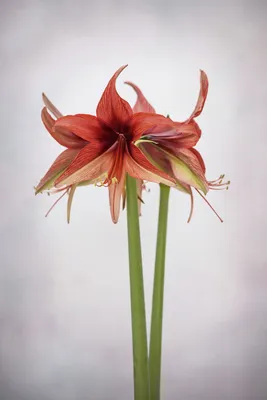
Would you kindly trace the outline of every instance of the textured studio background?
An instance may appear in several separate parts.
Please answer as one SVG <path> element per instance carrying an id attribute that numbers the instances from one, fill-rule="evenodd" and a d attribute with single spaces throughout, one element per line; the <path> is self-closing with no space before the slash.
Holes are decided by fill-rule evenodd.
<path id="1" fill-rule="evenodd" d="M 264 120 L 267 104 L 266 75 L 266 3 L 258 1 L 213 2 L 209 1 L 105 1 L 5 0 L 0 3 L 0 110 L 1 132 L 0 163 L 1 184 L 0 211 L 1 215 L 0 324 L 0 400 L 116 400 L 133 399 L 128 261 L 125 211 L 116 226 L 112 224 L 109 213 L 107 189 L 87 187 L 78 190 L 74 199 L 71 224 L 66 224 L 66 199 L 62 200 L 47 219 L 43 217 L 56 197 L 34 196 L 34 187 L 61 150 L 59 145 L 49 137 L 40 120 L 41 92 L 45 92 L 63 113 L 94 113 L 103 90 L 116 69 L 127 62 L 129 66 L 119 78 L 117 87 L 121 95 L 133 105 L 136 95 L 122 82 L 128 79 L 138 84 L 159 113 L 168 114 L 175 120 L 185 120 L 193 110 L 199 90 L 199 68 L 206 70 L 210 81 L 210 90 L 204 111 L 198 120 L 203 132 L 198 148 L 205 159 L 208 179 L 214 179 L 223 172 L 232 181 L 229 192 L 211 192 L 208 198 L 225 221 L 222 225 L 200 197 L 195 196 L 195 214 L 188 226 L 189 197 L 172 189 L 167 253 L 162 378 L 162 400 L 265 400 L 267 392 L 266 373 L 267 361 L 266 319 L 267 315 L 266 190 L 266 124 Z M 150 183 L 150 193 L 146 193 L 141 222 L 144 256 L 144 271 L 148 316 L 150 312 L 159 187 Z"/>

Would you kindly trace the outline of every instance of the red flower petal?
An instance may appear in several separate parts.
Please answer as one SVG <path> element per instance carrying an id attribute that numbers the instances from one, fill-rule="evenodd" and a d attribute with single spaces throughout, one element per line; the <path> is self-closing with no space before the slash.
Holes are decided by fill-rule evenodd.
<path id="1" fill-rule="evenodd" d="M 193 120 L 192 119 L 189 123 L 185 123 L 173 122 L 173 123 L 176 128 L 176 133 L 170 137 L 166 137 L 175 148 L 190 148 L 196 145 L 201 136 L 201 131 L 197 123 Z M 160 141 L 161 137 L 157 137 L 154 141 Z M 161 144 L 165 143 L 163 140 Z M 165 139 L 163 136 L 162 139 Z"/>
<path id="2" fill-rule="evenodd" d="M 114 146 L 104 152 L 104 146 L 99 142 L 91 143 L 86 146 L 79 152 L 77 156 L 63 174 L 56 180 L 55 185 L 56 187 L 60 187 L 66 185 L 70 185 L 78 183 L 89 180 L 93 180 L 98 178 L 108 171 L 111 165 L 113 157 L 113 152 Z"/>
<path id="3" fill-rule="evenodd" d="M 201 70 L 200 71 L 200 89 L 199 96 L 197 102 L 197 103 L 193 112 L 189 118 L 186 122 L 190 122 L 192 119 L 197 117 L 202 112 L 206 99 L 208 92 L 208 87 L 209 85 L 207 76 L 205 72 Z"/>
<path id="4" fill-rule="evenodd" d="M 209 189 L 209 186 L 204 174 L 201 163 L 200 164 L 199 159 L 191 149 L 175 149 L 171 146 L 167 145 L 162 149 L 170 154 L 170 160 L 172 164 L 173 172 L 177 179 L 178 180 L 203 191 L 206 195 Z"/>
<path id="5" fill-rule="evenodd" d="M 113 183 L 108 187 L 109 189 L 109 194 L 110 210 L 113 223 L 117 223 L 119 218 L 120 211 L 121 201 L 125 187 L 125 170 L 123 170 L 121 178 L 119 182 Z"/>
<path id="6" fill-rule="evenodd" d="M 54 127 L 57 122 L 58 121 L 54 120 L 48 112 L 45 106 L 42 110 L 41 115 L 42 120 L 47 130 L 54 139 L 60 144 L 65 147 L 73 149 L 79 149 L 83 147 L 86 143 L 86 142 L 72 133 L 67 131 L 62 128 L 58 128 L 55 132 Z"/>
<path id="7" fill-rule="evenodd" d="M 136 113 L 141 112 L 152 113 L 156 113 L 154 108 L 152 107 L 145 97 L 141 91 L 136 85 L 128 81 L 124 83 L 132 87 L 135 91 L 137 95 L 137 100 L 135 105 L 133 108 L 133 112 Z"/>
<path id="8" fill-rule="evenodd" d="M 192 148 L 187 150 L 191 152 L 197 157 L 197 158 L 204 174 L 205 174 L 206 170 L 205 164 L 203 159 L 199 152 L 196 149 Z"/>
<path id="9" fill-rule="evenodd" d="M 172 167 L 167 154 L 161 150 L 160 145 L 155 145 L 157 144 L 146 142 L 142 142 L 138 147 L 142 152 L 143 153 L 144 153 L 148 160 L 152 160 L 153 165 L 156 165 L 160 170 L 165 171 L 168 175 L 173 177 Z"/>
<path id="10" fill-rule="evenodd" d="M 168 118 L 164 117 L 163 115 L 147 113 L 140 112 L 133 115 L 131 122 L 131 134 L 134 141 L 138 140 L 142 135 L 153 135 L 157 136 L 164 135 L 166 136 L 166 131 L 170 135 L 175 133 L 175 128 L 172 121 Z"/>
<path id="11" fill-rule="evenodd" d="M 60 154 L 49 169 L 36 188 L 36 194 L 42 191 L 43 190 L 48 189 L 54 185 L 54 181 L 58 174 L 64 171 L 64 169 L 68 167 L 77 155 L 79 151 L 80 150 L 72 149 L 67 149 Z"/>
<path id="12" fill-rule="evenodd" d="M 175 186 L 175 180 L 167 174 L 156 167 L 152 164 L 150 162 L 145 156 L 135 145 L 130 145 L 130 152 L 126 147 L 125 160 L 125 168 L 128 173 L 133 177 L 138 179 L 147 180 L 153 182 L 159 183 L 163 183 L 169 186 Z"/>
<path id="13" fill-rule="evenodd" d="M 132 110 L 128 102 L 121 98 L 117 92 L 116 87 L 116 80 L 120 73 L 125 69 L 127 65 L 125 65 L 118 69 L 117 71 L 110 80 L 102 95 L 97 107 L 96 112 L 97 117 L 104 121 L 105 123 L 113 129 L 118 132 L 123 132 L 128 123 L 128 122 L 132 115 Z"/>
<path id="14" fill-rule="evenodd" d="M 55 126 L 54 128 L 55 132 L 60 131 L 63 129 L 68 132 L 72 132 L 80 138 L 90 142 L 95 141 L 116 141 L 117 135 L 113 130 L 109 128 L 100 120 L 96 117 L 91 115 L 85 114 L 78 114 L 76 115 L 70 115 L 60 118 L 55 122 Z"/>

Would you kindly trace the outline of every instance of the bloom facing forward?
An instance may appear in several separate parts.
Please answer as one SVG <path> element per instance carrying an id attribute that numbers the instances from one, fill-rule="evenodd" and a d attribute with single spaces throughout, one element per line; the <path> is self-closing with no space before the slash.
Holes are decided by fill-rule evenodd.
<path id="1" fill-rule="evenodd" d="M 197 191 L 210 206 L 222 222 L 221 219 L 200 191 L 206 194 L 211 189 L 222 189 L 227 188 L 230 182 L 222 183 L 223 174 L 216 180 L 212 181 L 208 181 L 205 176 L 206 169 L 205 164 L 199 152 L 194 148 L 201 136 L 201 131 L 194 119 L 201 114 L 205 103 L 208 91 L 208 78 L 204 71 L 201 71 L 200 80 L 200 90 L 197 102 L 194 110 L 189 118 L 183 122 L 175 122 L 168 118 L 173 129 L 164 132 L 160 132 L 153 128 L 140 137 L 138 142 L 138 146 L 147 157 L 157 166 L 175 179 L 177 189 L 178 189 L 191 195 L 191 209 L 188 223 L 191 218 L 193 210 L 193 198 L 192 187 L 196 189 Z M 134 84 L 130 82 L 124 82 L 133 88 L 137 95 L 137 101 L 132 110 L 137 113 L 140 112 L 155 113 L 155 109 L 151 106 L 139 88 Z"/>
<path id="2" fill-rule="evenodd" d="M 166 184 L 171 186 L 175 185 L 175 179 L 149 160 L 135 144 L 141 137 L 152 131 L 163 135 L 167 132 L 174 132 L 173 125 L 170 120 L 161 115 L 141 112 L 134 113 L 128 103 L 118 95 L 115 85 L 118 76 L 126 66 L 122 66 L 112 77 L 103 93 L 96 110 L 96 115 L 82 114 L 62 116 L 53 106 L 46 105 L 42 112 L 42 119 L 47 129 L 54 139 L 67 148 L 56 160 L 36 188 L 37 193 L 45 189 L 53 187 L 68 191 L 75 189 L 77 185 L 94 183 L 98 186 L 108 186 L 112 220 L 116 224 L 119 216 L 121 199 L 125 190 L 125 179 L 126 173 L 137 179 Z M 57 120 L 53 119 L 48 112 L 47 108 L 54 114 Z"/>

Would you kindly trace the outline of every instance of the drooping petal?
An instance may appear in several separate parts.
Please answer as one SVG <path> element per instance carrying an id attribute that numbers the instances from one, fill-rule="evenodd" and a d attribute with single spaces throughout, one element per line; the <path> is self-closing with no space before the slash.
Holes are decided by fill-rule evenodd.
<path id="1" fill-rule="evenodd" d="M 83 147 L 86 143 L 84 140 L 78 137 L 72 133 L 62 128 L 58 128 L 55 132 L 54 127 L 57 122 L 58 121 L 54 120 L 48 112 L 45 106 L 42 110 L 41 115 L 42 120 L 47 130 L 54 139 L 61 145 L 70 149 L 79 149 Z"/>
<path id="2" fill-rule="evenodd" d="M 199 116 L 202 111 L 207 97 L 208 91 L 208 87 L 209 85 L 207 76 L 205 72 L 201 70 L 200 71 L 200 89 L 198 98 L 197 103 L 193 112 L 189 118 L 186 122 L 190 122 L 192 119 L 197 117 L 198 116 Z"/>
<path id="3" fill-rule="evenodd" d="M 71 163 L 77 155 L 79 151 L 80 150 L 72 149 L 67 149 L 60 154 L 54 162 L 40 182 L 37 186 L 35 190 L 36 195 L 37 194 L 44 190 L 49 189 L 54 186 L 54 183 L 56 179 Z"/>
<path id="4" fill-rule="evenodd" d="M 187 150 L 194 154 L 197 158 L 200 165 L 204 174 L 205 174 L 206 170 L 206 167 L 203 159 L 201 155 L 196 149 L 192 148 L 191 148 Z"/>
<path id="5" fill-rule="evenodd" d="M 164 137 L 172 135 L 176 133 L 176 129 L 173 123 L 170 119 L 163 116 L 164 115 L 147 113 L 140 112 L 133 115 L 131 122 L 131 133 L 133 141 L 137 141 L 141 136 L 146 135 L 153 135 L 153 137 L 164 136 Z"/>
<path id="6" fill-rule="evenodd" d="M 96 112 L 97 117 L 104 121 L 105 123 L 113 129 L 118 132 L 123 132 L 128 123 L 128 122 L 132 115 L 132 110 L 128 102 L 121 98 L 118 93 L 116 89 L 116 80 L 120 73 L 128 66 L 126 65 L 118 69 L 109 82 L 102 95 L 97 107 Z"/>
<path id="7" fill-rule="evenodd" d="M 106 151 L 104 151 L 103 144 L 101 147 L 101 143 L 90 143 L 85 147 L 81 150 L 71 164 L 61 176 L 56 181 L 54 186 L 59 187 L 66 185 L 71 185 L 85 181 L 97 179 L 107 172 L 111 166 L 114 153 L 114 148 L 116 144 Z"/>
<path id="8" fill-rule="evenodd" d="M 53 104 L 47 97 L 43 92 L 42 94 L 42 98 L 44 103 L 46 107 L 57 119 L 63 116 L 63 115 Z"/>
<path id="9" fill-rule="evenodd" d="M 125 171 L 123 171 L 120 181 L 112 183 L 108 188 L 109 188 L 109 194 L 110 210 L 113 223 L 117 223 L 119 218 L 120 211 L 121 201 L 125 187 Z"/>
<path id="10" fill-rule="evenodd" d="M 124 157 L 124 151 L 126 144 L 125 137 L 122 135 L 118 135 L 118 139 L 114 148 L 113 157 L 113 161 L 111 166 L 108 172 L 108 178 L 112 180 L 114 178 L 118 181 L 120 181 L 123 173 Z"/>
<path id="11" fill-rule="evenodd" d="M 71 115 L 65 116 L 59 119 L 55 123 L 54 128 L 55 132 L 59 131 L 64 130 L 68 132 L 72 132 L 80 138 L 88 142 L 102 141 L 116 141 L 117 135 L 113 130 L 108 127 L 100 120 L 96 117 L 91 115 L 85 114 L 78 114 L 76 115 Z"/>
<path id="12" fill-rule="evenodd" d="M 78 185 L 77 184 L 73 184 L 75 185 L 72 185 L 69 191 L 68 195 L 67 212 L 67 222 L 70 223 L 70 219 L 71 209 L 73 199 L 75 191 Z"/>
<path id="13" fill-rule="evenodd" d="M 175 186 L 175 180 L 167 174 L 156 167 L 155 167 L 135 145 L 130 146 L 130 152 L 126 147 L 125 160 L 125 168 L 128 173 L 134 178 L 141 179 L 157 183 L 163 183 L 169 186 Z"/>
<path id="14" fill-rule="evenodd" d="M 134 84 L 128 81 L 125 82 L 125 83 L 133 88 L 137 95 L 137 99 L 135 104 L 133 108 L 133 112 L 136 113 L 141 112 L 152 113 L 156 113 L 155 109 L 152 107 L 143 94 L 139 88 Z"/>
<path id="15" fill-rule="evenodd" d="M 180 181 L 201 190 L 206 194 L 209 189 L 208 183 L 205 177 L 201 164 L 200 164 L 197 156 L 189 149 L 179 149 L 177 150 L 170 146 L 165 146 L 160 149 L 165 152 L 168 156 L 172 166 L 173 172 L 178 181 Z"/>

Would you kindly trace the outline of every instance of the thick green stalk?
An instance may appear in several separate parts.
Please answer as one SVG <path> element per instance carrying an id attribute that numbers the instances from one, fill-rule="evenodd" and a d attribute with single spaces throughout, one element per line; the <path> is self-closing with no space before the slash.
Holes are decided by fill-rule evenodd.
<path id="1" fill-rule="evenodd" d="M 145 307 L 142 262 L 140 235 L 136 184 L 136 180 L 128 175 L 127 176 L 126 180 L 127 200 L 127 211 L 128 233 L 129 260 L 130 274 L 131 309 L 132 321 L 132 335 L 133 355 L 134 377 L 134 400 L 150 400 L 149 385 L 148 352 L 147 344 L 146 323 Z"/>
<path id="2" fill-rule="evenodd" d="M 168 206 L 170 188 L 160 183 L 160 202 L 158 220 L 158 228 L 155 267 L 154 278 L 151 324 L 150 337 L 149 363 L 151 400 L 160 400 L 160 395 L 161 364 L 162 334 L 163 304 L 164 294 L 165 255 L 166 249 Z"/>

